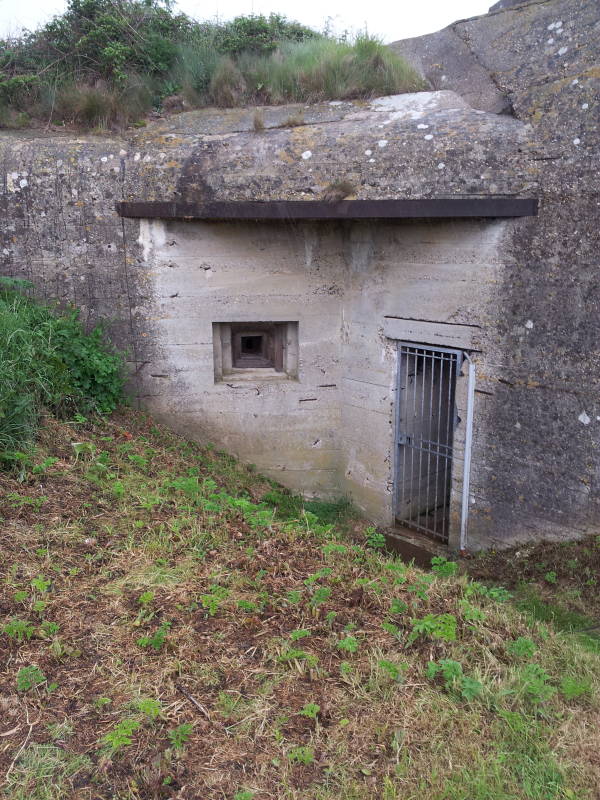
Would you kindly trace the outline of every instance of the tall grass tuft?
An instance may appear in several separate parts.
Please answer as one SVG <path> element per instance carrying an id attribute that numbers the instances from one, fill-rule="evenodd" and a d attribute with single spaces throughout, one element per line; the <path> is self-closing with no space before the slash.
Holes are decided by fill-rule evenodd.
<path id="1" fill-rule="evenodd" d="M 120 400 L 122 392 L 122 359 L 103 340 L 101 328 L 97 327 L 86 334 L 75 310 L 62 312 L 39 303 L 22 293 L 32 286 L 26 282 L 2 278 L 0 282 L 0 463 L 11 463 L 15 453 L 26 448 L 34 438 L 41 411 L 46 408 L 60 415 L 82 412 L 111 412 Z"/>
<path id="2" fill-rule="evenodd" d="M 423 80 L 411 67 L 376 38 L 363 33 L 353 43 L 343 42 L 323 38 L 298 42 L 282 42 L 276 52 L 268 56 L 258 56 L 246 53 L 238 57 L 238 65 L 247 85 L 246 99 L 250 102 L 256 101 L 275 104 L 287 102 L 315 102 L 334 99 L 358 99 L 420 90 L 424 88 Z"/>

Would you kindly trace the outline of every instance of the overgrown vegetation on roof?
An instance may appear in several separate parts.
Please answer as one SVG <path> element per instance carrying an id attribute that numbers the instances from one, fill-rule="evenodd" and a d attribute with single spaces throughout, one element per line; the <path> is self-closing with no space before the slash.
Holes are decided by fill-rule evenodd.
<path id="1" fill-rule="evenodd" d="M 123 411 L 97 421 L 45 419 L 35 455 L 14 474 L 0 473 L 0 605 L 4 613 L 0 636 L 0 770 L 7 775 L 3 795 L 11 800 L 82 800 L 86 798 L 210 798 L 316 800 L 592 800 L 597 796 L 600 659 L 596 638 L 576 636 L 519 611 L 507 590 L 470 580 L 450 561 L 438 557 L 430 573 L 407 565 L 382 551 L 382 537 L 342 504 L 306 504 L 228 456 L 174 436 L 142 414 Z"/>
<path id="2" fill-rule="evenodd" d="M 60 309 L 39 303 L 25 294 L 31 283 L 0 277 L 0 468 L 18 463 L 28 457 L 22 451 L 29 449 L 35 436 L 40 416 L 45 409 L 60 416 L 94 412 L 112 412 L 122 397 L 122 358 L 104 341 L 102 329 L 98 326 L 86 333 L 76 309 Z"/>
<path id="3" fill-rule="evenodd" d="M 148 111 L 179 110 L 213 104 L 223 106 L 369 97 L 420 89 L 423 83 L 414 71 L 380 42 L 366 34 L 357 37 L 354 42 L 336 40 L 276 14 L 243 16 L 226 23 L 196 21 L 185 15 L 174 12 L 166 0 L 69 0 L 66 12 L 38 30 L 0 43 L 0 126 L 25 126 L 35 121 L 103 128 L 140 121 Z"/>

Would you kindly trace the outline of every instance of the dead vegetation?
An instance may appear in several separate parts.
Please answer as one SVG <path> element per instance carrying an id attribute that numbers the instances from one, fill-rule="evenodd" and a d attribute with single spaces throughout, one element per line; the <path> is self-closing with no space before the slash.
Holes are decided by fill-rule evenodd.
<path id="1" fill-rule="evenodd" d="M 489 588 L 459 575 L 453 563 L 440 560 L 429 574 L 382 553 L 380 534 L 351 517 L 343 505 L 303 504 L 232 458 L 173 436 L 144 416 L 128 411 L 96 423 L 46 421 L 35 458 L 22 462 L 19 474 L 0 475 L 2 569 L 0 654 L 0 768 L 5 776 L 4 794 L 12 800 L 139 800 L 143 798 L 349 800 L 404 798 L 539 800 L 595 798 L 600 779 L 597 753 L 599 656 L 593 639 L 586 643 L 520 615 L 505 590 Z"/>

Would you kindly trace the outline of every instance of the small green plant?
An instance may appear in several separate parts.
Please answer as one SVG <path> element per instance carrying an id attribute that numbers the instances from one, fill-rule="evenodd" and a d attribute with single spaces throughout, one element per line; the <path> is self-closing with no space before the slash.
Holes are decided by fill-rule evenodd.
<path id="1" fill-rule="evenodd" d="M 319 580 L 328 577 L 333 573 L 333 569 L 329 567 L 323 567 L 316 572 L 310 575 L 304 580 L 304 584 L 309 587 L 316 583 Z"/>
<path id="2" fill-rule="evenodd" d="M 395 638 L 399 640 L 402 638 L 402 631 L 399 626 L 395 625 L 395 624 L 388 621 L 384 621 L 381 625 L 382 629 L 391 635 Z"/>
<path id="3" fill-rule="evenodd" d="M 342 661 L 339 666 L 340 674 L 343 678 L 349 678 L 352 674 L 354 670 L 352 664 L 347 661 Z"/>
<path id="4" fill-rule="evenodd" d="M 385 547 L 386 543 L 385 535 L 376 531 L 376 530 L 372 525 L 365 530 L 365 533 L 367 546 L 371 548 L 376 550 L 380 550 Z"/>
<path id="5" fill-rule="evenodd" d="M 556 691 L 555 687 L 550 684 L 550 676 L 542 667 L 536 664 L 527 664 L 521 671 L 519 676 L 520 682 L 520 687 L 525 697 L 534 705 L 539 705 L 547 701 L 554 695 Z"/>
<path id="6" fill-rule="evenodd" d="M 311 607 L 316 608 L 320 605 L 324 603 L 330 598 L 331 594 L 331 589 L 327 587 L 322 586 L 318 586 L 314 591 L 311 598 L 310 603 Z"/>
<path id="7" fill-rule="evenodd" d="M 481 693 L 483 688 L 480 682 L 463 674 L 463 670 L 462 666 L 459 662 L 449 659 L 443 659 L 438 662 L 430 662 L 427 668 L 426 674 L 429 679 L 434 679 L 439 673 L 443 679 L 446 690 L 459 695 L 467 701 L 471 701 L 477 698 Z"/>
<path id="8" fill-rule="evenodd" d="M 421 619 L 411 619 L 412 630 L 408 638 L 408 643 L 412 643 L 421 636 L 425 636 L 449 642 L 456 640 L 456 618 L 453 614 L 429 614 Z"/>
<path id="9" fill-rule="evenodd" d="M 298 629 L 290 632 L 289 637 L 294 642 L 306 637 L 311 637 L 311 631 L 307 629 Z"/>
<path id="10" fill-rule="evenodd" d="M 251 800 L 255 797 L 255 793 L 251 791 L 247 790 L 239 790 L 234 794 L 233 800 Z"/>
<path id="11" fill-rule="evenodd" d="M 512 596 L 510 592 L 502 587 L 489 587 L 476 581 L 471 581 L 466 587 L 464 593 L 465 597 L 486 597 L 492 600 L 500 603 L 507 602 Z"/>
<path id="12" fill-rule="evenodd" d="M 377 662 L 379 668 L 393 681 L 397 682 L 401 680 L 403 676 L 403 668 L 391 661 L 385 659 L 381 659 Z"/>
<path id="13" fill-rule="evenodd" d="M 44 620 L 41 625 L 41 629 L 43 634 L 47 637 L 53 637 L 58 633 L 60 629 L 60 625 L 54 621 L 50 621 Z"/>
<path id="14" fill-rule="evenodd" d="M 39 464 L 35 465 L 32 469 L 32 473 L 37 475 L 40 474 L 45 474 L 48 469 L 59 461 L 59 459 L 55 457 L 47 457 Z"/>
<path id="15" fill-rule="evenodd" d="M 122 720 L 118 723 L 100 739 L 101 749 L 111 756 L 113 756 L 132 744 L 133 738 L 133 734 L 141 727 L 141 722 L 132 718 L 127 718 Z"/>
<path id="16" fill-rule="evenodd" d="M 302 592 L 298 590 L 289 590 L 285 596 L 285 600 L 289 603 L 293 605 L 300 603 L 302 596 Z"/>
<path id="17" fill-rule="evenodd" d="M 320 711 L 320 706 L 315 703 L 308 703 L 301 709 L 299 713 L 304 716 L 310 719 L 316 719 Z"/>
<path id="18" fill-rule="evenodd" d="M 557 573 L 554 571 L 549 571 L 545 573 L 544 578 L 546 582 L 552 584 L 556 584 L 557 580 Z"/>
<path id="19" fill-rule="evenodd" d="M 300 662 L 304 662 L 311 668 L 315 666 L 318 662 L 317 657 L 303 650 L 296 648 L 287 648 L 280 654 L 279 659 L 282 662 L 292 662 L 296 661 Z"/>
<path id="20" fill-rule="evenodd" d="M 22 668 L 18 671 L 16 680 L 17 690 L 20 692 L 26 692 L 37 686 L 41 685 L 47 680 L 44 674 L 37 665 L 31 665 Z"/>
<path id="21" fill-rule="evenodd" d="M 560 691 L 567 700 L 573 700 L 591 693 L 591 682 L 587 679 L 579 679 L 569 676 L 564 676 L 560 682 Z"/>
<path id="22" fill-rule="evenodd" d="M 29 640 L 32 636 L 35 630 L 34 624 L 26 620 L 22 620 L 17 618 L 13 618 L 3 626 L 3 633 L 7 635 L 10 638 L 15 639 L 19 642 L 23 642 L 25 639 Z"/>
<path id="23" fill-rule="evenodd" d="M 431 560 L 431 568 L 434 573 L 442 577 L 451 577 L 457 574 L 458 570 L 458 563 L 449 560 L 442 556 L 434 556 Z"/>
<path id="24" fill-rule="evenodd" d="M 171 624 L 168 620 L 161 623 L 161 624 L 153 634 L 149 636 L 143 636 L 137 639 L 138 646 L 145 648 L 151 647 L 155 652 L 159 652 L 165 644 Z"/>
<path id="25" fill-rule="evenodd" d="M 152 591 L 145 591 L 138 597 L 138 602 L 141 606 L 146 607 L 153 603 L 155 596 Z"/>
<path id="26" fill-rule="evenodd" d="M 507 651 L 512 655 L 518 658 L 524 658 L 528 659 L 532 657 L 537 648 L 533 641 L 527 637 L 519 637 L 507 645 Z"/>
<path id="27" fill-rule="evenodd" d="M 481 609 L 472 604 L 467 599 L 463 598 L 459 602 L 460 611 L 464 621 L 471 622 L 483 621 L 485 618 L 485 612 Z"/>
<path id="28" fill-rule="evenodd" d="M 299 764 L 307 766 L 314 762 L 314 749 L 308 746 L 294 746 L 288 753 L 288 760 L 293 764 Z"/>
<path id="29" fill-rule="evenodd" d="M 353 654 L 357 652 L 359 648 L 360 644 L 357 638 L 353 636 L 348 636 L 338 641 L 336 647 L 340 650 Z"/>
<path id="30" fill-rule="evenodd" d="M 403 601 L 397 598 L 392 598 L 390 606 L 390 614 L 404 614 L 409 608 L 407 604 Z"/>
<path id="31" fill-rule="evenodd" d="M 51 585 L 51 581 L 45 579 L 43 575 L 37 577 L 32 579 L 31 584 L 32 588 L 41 593 L 47 593 Z"/>
<path id="32" fill-rule="evenodd" d="M 210 587 L 210 592 L 200 596 L 200 602 L 202 606 L 210 617 L 215 616 L 220 607 L 229 595 L 229 590 L 216 584 Z"/>
<path id="33" fill-rule="evenodd" d="M 181 750 L 189 740 L 193 732 L 193 725 L 190 723 L 183 723 L 167 732 L 168 737 L 172 747 L 177 750 Z"/>
<path id="34" fill-rule="evenodd" d="M 163 710 L 161 702 L 159 700 L 152 698 L 140 698 L 133 703 L 135 708 L 150 719 L 155 720 L 161 715 Z"/>

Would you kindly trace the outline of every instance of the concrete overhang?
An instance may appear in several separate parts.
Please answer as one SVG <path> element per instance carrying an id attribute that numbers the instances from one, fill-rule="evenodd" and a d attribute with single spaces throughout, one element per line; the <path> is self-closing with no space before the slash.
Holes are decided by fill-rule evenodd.
<path id="1" fill-rule="evenodd" d="M 347 200 L 332 202 L 320 200 L 310 201 L 225 201 L 194 203 L 160 201 L 118 202 L 116 208 L 120 216 L 130 218 L 185 220 L 224 221 L 290 221 L 437 219 L 450 218 L 510 218 L 537 215 L 539 201 L 535 198 L 494 197 L 464 197 L 405 199 Z"/>

